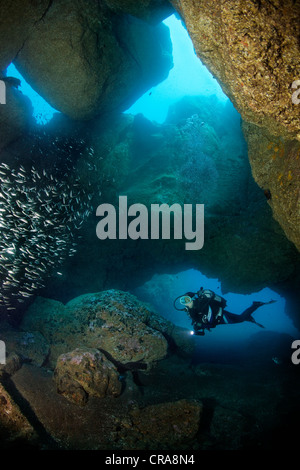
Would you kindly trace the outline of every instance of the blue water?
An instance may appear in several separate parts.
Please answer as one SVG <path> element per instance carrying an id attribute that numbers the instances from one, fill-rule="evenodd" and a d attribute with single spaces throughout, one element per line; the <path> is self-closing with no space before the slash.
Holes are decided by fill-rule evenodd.
<path id="1" fill-rule="evenodd" d="M 46 124 L 52 118 L 54 113 L 59 112 L 52 107 L 28 84 L 13 64 L 10 64 L 7 70 L 7 76 L 12 76 L 21 79 L 21 85 L 18 90 L 20 91 L 29 98 L 32 104 L 33 108 L 33 116 L 36 120 L 38 124 Z"/>
<path id="2" fill-rule="evenodd" d="M 255 324 L 247 322 L 238 324 L 220 325 L 208 332 L 206 332 L 204 337 L 197 337 L 197 341 L 203 346 L 206 345 L 211 347 L 226 343 L 230 344 L 237 343 L 248 340 L 255 332 L 268 331 L 286 333 L 294 337 L 298 336 L 298 331 L 294 326 L 292 321 L 285 313 L 285 299 L 275 292 L 268 288 L 265 288 L 260 291 L 247 295 L 235 293 L 222 293 L 221 282 L 217 279 L 208 278 L 195 269 L 189 269 L 174 275 L 156 275 L 147 283 L 142 287 L 135 290 L 134 293 L 142 300 L 152 303 L 160 314 L 177 325 L 186 328 L 191 329 L 191 323 L 189 318 L 185 312 L 179 312 L 174 309 L 173 302 L 176 297 L 189 291 L 196 292 L 202 287 L 210 289 L 223 297 L 227 300 L 227 305 L 226 310 L 236 314 L 240 314 L 255 301 L 262 301 L 267 302 L 271 300 L 276 300 L 273 304 L 260 307 L 252 316 L 266 328 L 262 329 Z M 180 309 L 180 304 L 176 304 Z"/>
<path id="3" fill-rule="evenodd" d="M 127 112 L 131 114 L 135 114 L 142 113 L 145 117 L 158 123 L 163 123 L 166 118 L 169 106 L 175 103 L 185 96 L 208 96 L 215 95 L 219 101 L 225 103 L 228 99 L 217 82 L 195 54 L 193 44 L 186 30 L 179 19 L 172 15 L 163 22 L 169 28 L 173 47 L 173 60 L 174 66 L 171 70 L 167 79 L 141 97 Z"/>

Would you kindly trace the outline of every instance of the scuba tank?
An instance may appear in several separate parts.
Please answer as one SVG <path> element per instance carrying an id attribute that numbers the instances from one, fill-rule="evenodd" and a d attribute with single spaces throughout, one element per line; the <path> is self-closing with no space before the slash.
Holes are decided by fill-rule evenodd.
<path id="1" fill-rule="evenodd" d="M 226 299 L 216 294 L 212 291 L 209 289 L 203 289 L 203 287 L 201 287 L 199 291 L 197 293 L 200 299 L 201 298 L 209 300 L 207 301 L 213 300 L 221 304 L 220 306 L 223 308 L 225 307 L 227 303 Z"/>

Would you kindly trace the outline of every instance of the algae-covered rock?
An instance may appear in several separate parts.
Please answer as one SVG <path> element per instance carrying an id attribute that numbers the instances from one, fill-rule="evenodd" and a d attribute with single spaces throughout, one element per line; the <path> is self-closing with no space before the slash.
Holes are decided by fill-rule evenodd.
<path id="1" fill-rule="evenodd" d="M 119 375 L 116 368 L 99 350 L 90 348 L 82 349 L 78 348 L 73 351 L 59 356 L 54 373 L 54 378 L 56 383 L 57 391 L 64 396 L 70 401 L 83 406 L 87 402 L 89 395 L 102 398 L 106 396 L 110 396 L 117 397 L 121 392 L 122 385 L 119 379 Z"/>
<path id="2" fill-rule="evenodd" d="M 58 301 L 41 297 L 37 297 L 28 310 L 22 322 L 22 327 L 24 331 L 39 331 L 46 339 L 51 344 L 57 341 L 57 335 L 59 331 L 62 339 L 65 336 L 70 323 L 73 319 L 70 311 L 65 308 L 64 304 Z"/>
<path id="3" fill-rule="evenodd" d="M 253 175 L 258 184 L 265 192 L 268 203 L 272 209 L 273 216 L 279 223 L 288 239 L 300 250 L 300 201 L 299 197 L 300 175 L 300 143 L 297 139 L 290 140 L 270 134 L 267 130 L 249 123 L 244 123 L 243 127 L 248 143 L 248 153 Z"/>
<path id="4" fill-rule="evenodd" d="M 29 447 L 34 444 L 37 438 L 37 435 L 33 427 L 21 411 L 19 407 L 15 402 L 2 383 L 0 383 L 0 448 L 6 449 L 10 446 L 18 445 L 18 446 L 22 445 L 24 448 Z"/>
<path id="5" fill-rule="evenodd" d="M 20 327 L 26 332 L 39 331 L 49 344 L 49 349 L 48 362 L 50 367 L 54 368 L 59 355 L 66 353 L 80 346 L 82 338 L 80 335 L 80 326 L 74 320 L 71 310 L 67 309 L 63 303 L 58 301 L 41 297 L 37 297 L 25 314 Z"/>
<path id="6" fill-rule="evenodd" d="M 36 331 L 30 332 L 24 332 L 20 331 L 10 335 L 9 334 L 5 337 L 7 344 L 8 349 L 16 352 L 25 360 L 29 361 L 38 366 L 42 366 L 46 359 L 49 353 L 49 346 L 42 334 Z"/>
<path id="7" fill-rule="evenodd" d="M 17 353 L 13 352 L 7 356 L 5 364 L 0 364 L 0 379 L 2 375 L 6 375 L 11 376 L 12 375 L 20 369 L 22 365 L 22 359 Z"/>
<path id="8" fill-rule="evenodd" d="M 40 367 L 43 365 L 47 358 L 49 353 L 49 345 L 42 333 L 36 329 L 30 331 L 23 331 L 19 329 L 11 327 L 9 324 L 3 323 L 1 325 L 1 339 L 5 342 L 7 355 L 14 359 L 13 362 L 29 362 Z M 20 359 L 16 361 L 16 356 Z"/>
<path id="9" fill-rule="evenodd" d="M 270 2 L 265 0 L 246 2 L 242 0 L 226 1 L 228 0 L 197 2 L 190 0 L 170 0 L 181 15 L 189 32 L 197 54 L 214 75 L 246 121 L 267 127 L 271 133 L 278 134 L 290 133 L 296 135 L 299 131 L 299 111 L 292 101 L 292 83 L 299 78 L 299 3 L 292 0 Z"/>
<path id="10" fill-rule="evenodd" d="M 254 177 L 256 181 L 263 190 L 271 190 L 272 198 L 271 202 L 274 218 L 279 222 L 287 237 L 299 249 L 299 154 L 300 125 L 297 81 L 300 75 L 299 58 L 299 2 L 290 0 L 283 2 L 276 0 L 272 2 L 255 0 L 247 3 L 242 0 L 226 1 L 228 0 L 197 2 L 190 0 L 172 0 L 171 2 L 181 15 L 186 25 L 198 55 L 216 78 L 241 115 L 245 123 L 246 137 L 249 143 L 249 156 Z"/>
<path id="11" fill-rule="evenodd" d="M 110 290 L 94 294 L 86 294 L 73 299 L 65 305 L 56 301 L 41 298 L 37 298 L 27 311 L 22 321 L 21 328 L 29 333 L 34 330 L 40 331 L 49 343 L 50 349 L 50 366 L 54 365 L 59 355 L 80 347 L 95 348 L 105 352 L 115 361 L 126 367 L 134 367 L 146 369 L 150 368 L 158 361 L 162 359 L 167 355 L 168 347 L 168 342 L 165 336 L 172 335 L 175 326 L 165 320 L 156 313 L 150 310 L 149 306 L 139 301 L 136 297 L 125 292 L 114 290 Z"/>

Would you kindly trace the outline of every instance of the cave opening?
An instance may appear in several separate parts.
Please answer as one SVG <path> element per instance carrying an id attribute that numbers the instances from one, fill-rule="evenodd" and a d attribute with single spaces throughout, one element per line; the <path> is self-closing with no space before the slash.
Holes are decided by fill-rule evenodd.
<path id="1" fill-rule="evenodd" d="M 239 142 L 240 150 L 246 154 L 247 150 L 241 128 L 241 119 L 227 96 L 223 92 L 220 86 L 196 54 L 191 39 L 182 22 L 176 15 L 172 15 L 163 22 L 170 30 L 173 49 L 173 66 L 167 79 L 141 97 L 126 112 L 135 115 L 142 114 L 145 118 L 158 123 L 168 122 L 172 106 L 187 97 L 212 97 L 212 101 L 205 103 L 207 107 L 214 103 L 216 107 L 225 109 L 220 125 L 214 126 L 220 136 L 229 122 L 231 134 L 236 136 L 236 141 L 227 142 L 232 148 L 232 152 L 236 151 L 235 144 Z M 170 273 L 156 274 L 144 284 L 132 290 L 135 295 L 154 306 L 161 315 L 178 325 L 186 328 L 190 328 L 190 321 L 185 314 L 179 313 L 174 309 L 173 300 L 181 293 L 192 291 L 196 292 L 202 285 L 228 298 L 228 308 L 239 314 L 254 301 L 268 302 L 272 298 L 277 303 L 264 307 L 261 311 L 257 312 L 257 316 L 268 331 L 287 334 L 296 337 L 298 331 L 293 322 L 286 313 L 286 299 L 270 288 L 255 289 L 251 294 L 245 294 L 230 292 L 223 295 L 221 283 L 218 279 L 208 277 L 187 265 L 186 270 L 182 270 L 174 274 L 174 268 Z M 202 338 L 201 340 L 206 349 L 215 349 L 221 342 L 226 349 L 233 342 L 238 343 L 238 349 L 241 342 L 248 340 L 257 330 L 257 326 L 249 323 L 244 323 L 230 328 L 223 327 L 214 331 L 213 338 Z"/>
<path id="2" fill-rule="evenodd" d="M 148 120 L 163 123 L 167 119 L 169 108 L 186 96 L 214 96 L 219 104 L 225 104 L 229 102 L 228 98 L 223 92 L 220 85 L 197 56 L 191 39 L 182 21 L 177 15 L 173 14 L 162 22 L 169 28 L 172 45 L 173 67 L 170 71 L 168 77 L 161 83 L 149 90 L 130 107 L 127 112 L 135 115 L 141 112 Z"/>
<path id="3" fill-rule="evenodd" d="M 174 308 L 174 301 L 178 296 L 190 291 L 196 292 L 202 287 L 213 290 L 216 294 L 225 298 L 227 302 L 226 310 L 239 315 L 255 301 L 268 302 L 271 298 L 275 303 L 261 307 L 254 315 L 255 319 L 264 326 L 263 330 L 256 325 L 248 322 L 232 325 L 220 325 L 216 328 L 206 332 L 197 343 L 197 356 L 202 361 L 232 363 L 244 360 L 244 354 L 254 353 L 251 349 L 251 342 L 257 339 L 258 343 L 265 344 L 266 351 L 269 351 L 269 360 L 274 362 L 282 360 L 276 356 L 272 356 L 272 351 L 279 338 L 297 337 L 297 330 L 292 320 L 285 314 L 286 302 L 283 297 L 271 289 L 267 287 L 251 294 L 245 294 L 230 292 L 223 293 L 221 282 L 215 278 L 209 278 L 197 270 L 187 269 L 177 273 L 156 274 L 148 281 L 131 292 L 141 300 L 152 305 L 159 314 L 179 327 L 190 329 L 190 333 L 193 334 L 190 318 L 186 312 L 178 311 Z"/>
<path id="4" fill-rule="evenodd" d="M 33 117 L 38 125 L 44 125 L 48 123 L 52 118 L 54 113 L 58 113 L 59 112 L 55 109 L 33 89 L 30 85 L 24 78 L 12 62 L 7 68 L 6 71 L 7 76 L 12 76 L 19 79 L 20 83 L 19 90 L 26 96 L 30 99 L 33 109 Z"/>

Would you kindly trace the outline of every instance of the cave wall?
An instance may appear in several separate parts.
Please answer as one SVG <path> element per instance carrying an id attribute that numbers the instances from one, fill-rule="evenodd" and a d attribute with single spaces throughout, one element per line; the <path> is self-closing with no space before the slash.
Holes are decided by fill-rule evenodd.
<path id="1" fill-rule="evenodd" d="M 196 52 L 203 62 L 214 75 L 241 115 L 245 124 L 245 137 L 249 144 L 249 156 L 254 178 L 264 190 L 271 190 L 272 196 L 271 205 L 274 217 L 281 225 L 286 235 L 299 250 L 300 246 L 299 180 L 300 176 L 299 165 L 300 147 L 299 104 L 293 102 L 293 83 L 300 78 L 299 51 L 299 16 L 300 2 L 291 0 L 284 1 L 252 0 L 215 1 L 211 0 L 200 2 L 193 0 L 172 0 L 171 2 L 180 14 L 187 28 L 195 47 Z"/>
<path id="2" fill-rule="evenodd" d="M 172 3 L 182 16 L 195 47 L 196 52 L 217 79 L 242 116 L 243 120 L 268 128 L 271 134 L 295 136 L 299 133 L 299 110 L 292 102 L 292 84 L 299 76 L 299 1 L 288 0 L 284 2 L 277 0 L 271 2 L 267 0 L 253 0 L 247 1 L 239 0 L 214 2 L 210 0 L 200 2 L 193 0 L 172 0 Z"/>

